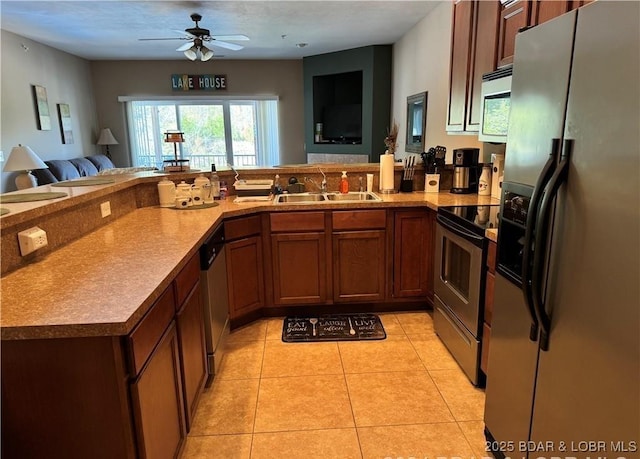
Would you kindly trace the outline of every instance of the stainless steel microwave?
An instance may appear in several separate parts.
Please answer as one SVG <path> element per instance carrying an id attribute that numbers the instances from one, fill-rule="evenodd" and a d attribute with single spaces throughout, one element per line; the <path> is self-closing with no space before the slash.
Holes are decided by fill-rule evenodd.
<path id="1" fill-rule="evenodd" d="M 506 143 L 508 130 L 511 91 L 512 67 L 507 67 L 483 75 L 483 80 L 481 90 L 481 107 L 480 126 L 478 139 L 483 142 Z"/>

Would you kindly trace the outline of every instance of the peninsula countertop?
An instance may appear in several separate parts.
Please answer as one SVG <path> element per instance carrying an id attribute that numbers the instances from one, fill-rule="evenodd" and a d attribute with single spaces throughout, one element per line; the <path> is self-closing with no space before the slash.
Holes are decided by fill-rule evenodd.
<path id="1" fill-rule="evenodd" d="M 43 259 L 3 276 L 1 280 L 2 312 L 0 320 L 2 340 L 64 337 L 117 336 L 128 334 L 217 225 L 225 218 L 264 212 L 367 208 L 376 207 L 427 207 L 433 209 L 446 205 L 496 204 L 499 202 L 487 196 L 414 192 L 381 196 L 382 202 L 365 202 L 354 204 L 329 203 L 304 205 L 284 205 L 267 202 L 234 204 L 231 197 L 216 207 L 194 210 L 179 210 L 155 206 L 138 209 L 80 238 L 49 254 Z"/>

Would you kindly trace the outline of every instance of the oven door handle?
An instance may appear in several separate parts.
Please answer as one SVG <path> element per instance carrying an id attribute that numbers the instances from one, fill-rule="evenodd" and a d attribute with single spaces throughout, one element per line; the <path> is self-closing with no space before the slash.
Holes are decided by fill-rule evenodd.
<path id="1" fill-rule="evenodd" d="M 551 151 L 548 159 L 544 166 L 535 186 L 529 205 L 529 211 L 527 216 L 522 264 L 522 290 L 526 306 L 532 322 L 529 337 L 531 341 L 537 341 L 538 336 L 539 322 L 534 303 L 534 297 L 532 283 L 533 259 L 533 253 L 535 249 L 535 239 L 538 213 L 545 187 L 551 179 L 556 168 L 558 152 L 560 147 L 560 139 L 554 138 L 552 141 Z"/>
<path id="2" fill-rule="evenodd" d="M 537 221 L 539 225 L 539 229 L 536 233 L 534 242 L 536 250 L 534 252 L 531 285 L 533 293 L 533 302 L 540 324 L 541 331 L 540 340 L 540 349 L 544 351 L 548 351 L 549 343 L 549 337 L 551 325 L 551 315 L 547 313 L 543 295 L 543 280 L 545 264 L 545 257 L 548 239 L 548 231 L 546 231 L 550 222 L 552 207 L 552 203 L 555 199 L 561 185 L 566 182 L 569 166 L 569 158 L 573 144 L 573 140 L 565 139 L 561 159 L 552 177 L 545 188 L 544 194 L 539 208 Z"/>
<path id="3" fill-rule="evenodd" d="M 437 215 L 436 218 L 439 223 L 446 229 L 461 237 L 466 240 L 475 244 L 482 244 L 484 238 L 473 233 L 449 219 L 441 215 Z"/>

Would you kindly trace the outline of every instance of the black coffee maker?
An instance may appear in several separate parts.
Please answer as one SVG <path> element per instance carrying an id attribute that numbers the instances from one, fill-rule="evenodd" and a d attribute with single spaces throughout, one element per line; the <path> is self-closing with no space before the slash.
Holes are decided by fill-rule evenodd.
<path id="1" fill-rule="evenodd" d="M 480 170 L 478 161 L 479 157 L 479 148 L 462 148 L 453 150 L 453 181 L 450 193 L 465 194 L 476 193 L 478 189 L 479 174 Z"/>

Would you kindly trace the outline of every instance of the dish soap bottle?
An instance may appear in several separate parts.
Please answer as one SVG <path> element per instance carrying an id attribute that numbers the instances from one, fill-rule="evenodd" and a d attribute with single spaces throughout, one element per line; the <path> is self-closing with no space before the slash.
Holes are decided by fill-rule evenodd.
<path id="1" fill-rule="evenodd" d="M 349 184 L 346 171 L 342 171 L 342 175 L 339 187 L 340 194 L 341 193 L 345 194 L 349 192 Z"/>
<path id="2" fill-rule="evenodd" d="M 216 168 L 215 164 L 211 164 L 211 175 L 210 179 L 211 185 L 211 189 L 212 195 L 214 200 L 219 200 L 220 198 L 220 180 L 218 174 L 217 176 Z"/>

